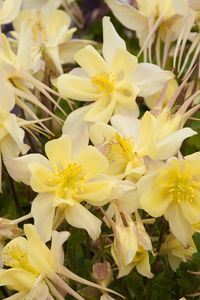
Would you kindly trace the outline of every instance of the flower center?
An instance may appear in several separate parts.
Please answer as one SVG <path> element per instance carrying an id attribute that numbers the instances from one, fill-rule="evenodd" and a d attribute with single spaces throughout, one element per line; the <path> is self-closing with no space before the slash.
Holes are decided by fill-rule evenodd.
<path id="1" fill-rule="evenodd" d="M 45 43 L 47 40 L 47 33 L 46 29 L 41 12 L 38 11 L 36 17 L 35 15 L 35 19 L 33 21 L 32 30 L 33 40 L 37 43 Z"/>
<path id="2" fill-rule="evenodd" d="M 134 143 L 132 138 L 130 138 L 124 137 L 117 133 L 115 136 L 114 141 L 111 141 L 107 146 L 107 157 L 110 161 L 124 159 L 122 160 L 131 161 L 135 158 L 134 148 L 133 150 Z"/>
<path id="3" fill-rule="evenodd" d="M 74 198 L 78 193 L 83 191 L 84 183 L 84 178 L 81 165 L 80 165 L 76 163 L 70 163 L 67 167 L 66 169 L 60 171 L 56 171 L 51 181 L 51 183 L 57 185 L 57 193 L 59 197 L 63 198 L 67 197 L 68 198 Z"/>
<path id="4" fill-rule="evenodd" d="M 115 83 L 114 79 L 111 77 L 113 76 L 106 73 L 102 73 L 97 75 L 96 75 L 91 78 L 92 83 L 96 88 L 102 92 L 106 93 L 107 94 L 111 94 L 113 92 Z"/>
<path id="5" fill-rule="evenodd" d="M 141 261 L 144 256 L 145 252 L 145 250 L 140 246 L 139 246 L 137 251 L 133 259 L 133 263 L 137 264 L 137 263 Z"/>
<path id="6" fill-rule="evenodd" d="M 165 184 L 162 184 L 163 188 L 163 192 L 171 197 L 172 200 L 177 202 L 179 203 L 183 202 L 188 201 L 192 203 L 195 197 L 197 192 L 200 187 L 200 182 L 196 180 L 198 179 L 193 175 L 194 170 L 192 170 L 192 165 L 190 169 L 188 162 L 187 164 L 187 161 L 173 161 L 167 170 L 164 171 L 161 175 L 159 179 L 160 182 L 160 180 Z M 162 182 L 158 183 L 156 184 L 160 184 Z"/>
<path id="7" fill-rule="evenodd" d="M 5 248 L 4 246 L 3 253 L 4 265 L 8 266 L 12 268 L 15 268 L 22 269 L 33 273 L 37 273 L 36 272 L 33 267 L 32 267 L 28 261 L 27 256 L 27 254 L 25 250 L 20 248 L 20 246 L 16 243 L 10 242 Z"/>

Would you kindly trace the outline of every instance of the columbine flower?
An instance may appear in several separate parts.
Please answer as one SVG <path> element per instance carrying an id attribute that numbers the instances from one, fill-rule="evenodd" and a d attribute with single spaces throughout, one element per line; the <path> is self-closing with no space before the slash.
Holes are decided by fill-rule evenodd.
<path id="1" fill-rule="evenodd" d="M 108 171 L 107 171 L 109 175 L 116 176 L 123 178 L 131 174 L 135 176 L 136 179 L 145 173 L 144 157 L 148 156 L 154 159 L 159 159 L 163 160 L 168 158 L 177 153 L 184 139 L 196 134 L 196 132 L 189 128 L 181 128 L 181 116 L 173 117 L 168 110 L 164 110 L 157 116 L 152 115 L 151 112 L 146 112 L 140 120 L 133 118 L 117 115 L 111 118 L 111 126 L 100 122 L 91 126 L 90 131 L 90 138 L 93 143 L 108 159 L 110 163 Z"/>
<path id="2" fill-rule="evenodd" d="M 54 299 L 65 300 L 63 295 L 68 294 L 79 300 L 84 300 L 81 296 L 70 287 L 62 278 L 71 279 L 77 282 L 101 289 L 103 288 L 96 284 L 82 278 L 78 276 L 63 266 L 64 260 L 64 254 L 62 248 L 62 246 L 69 236 L 69 232 L 59 232 L 54 231 L 52 237 L 51 249 L 48 248 L 38 235 L 33 225 L 29 224 L 23 226 L 26 238 L 22 237 L 15 238 L 6 245 L 3 250 L 3 255 L 4 265 L 10 268 L 4 269 L 0 269 L 0 286 L 6 286 L 19 292 L 13 298 L 18 300 L 33 299 L 38 299 L 42 300 L 51 299 L 53 295 Z M 111 290 L 104 288 L 107 291 L 112 292 Z"/>
<path id="3" fill-rule="evenodd" d="M 22 0 L 4 0 L 6 1 L 0 0 L 0 26 L 4 24 L 6 24 L 12 22 L 17 16 L 20 10 L 21 4 L 22 4 Z"/>
<path id="4" fill-rule="evenodd" d="M 189 243 L 192 233 L 192 224 L 200 222 L 200 203 L 199 199 L 200 187 L 199 154 L 197 153 L 182 159 L 172 159 L 158 169 L 149 173 L 138 181 L 138 191 L 140 195 L 140 199 L 139 199 L 141 207 L 153 217 L 159 217 L 163 215 L 168 220 L 170 228 L 175 237 L 186 247 Z"/>
<path id="5" fill-rule="evenodd" d="M 162 245 L 160 250 L 160 254 L 163 255 L 168 255 L 168 258 L 170 266 L 175 273 L 177 269 L 182 261 L 185 262 L 189 259 L 191 259 L 192 255 L 196 252 L 196 248 L 194 243 L 192 240 L 191 242 L 189 246 L 190 247 L 184 248 L 183 246 L 177 239 L 172 236 L 174 235 L 168 235 L 165 241 Z"/>
<path id="6" fill-rule="evenodd" d="M 136 0 L 136 8 L 126 3 L 121 3 L 115 0 L 106 0 L 106 2 L 116 17 L 124 26 L 132 30 L 135 30 L 140 42 L 141 50 L 142 52 L 144 49 L 144 53 L 145 61 L 147 58 L 148 53 L 150 61 L 152 60 L 151 48 L 154 41 L 156 37 L 155 33 L 157 32 L 156 52 L 157 63 L 161 66 L 160 49 L 160 45 L 161 41 L 164 41 L 165 45 L 162 65 L 165 66 L 166 60 L 168 56 L 171 42 L 177 38 L 181 30 L 181 25 L 183 26 L 185 19 L 183 18 L 187 16 L 188 8 L 186 1 L 176 1 L 168 0 L 164 1 L 160 0 L 146 1 Z"/>
<path id="7" fill-rule="evenodd" d="M 26 102 L 27 101 L 36 106 L 55 118 L 58 119 L 40 100 L 36 97 L 34 89 L 38 92 L 42 94 L 49 100 L 57 107 L 58 106 L 55 100 L 50 96 L 49 92 L 54 93 L 54 91 L 50 88 L 32 76 L 29 71 L 29 66 L 27 66 L 25 57 L 21 55 L 21 50 L 19 45 L 17 55 L 12 51 L 8 40 L 6 36 L 2 34 L 0 37 L 0 68 L 1 76 L 0 87 L 4 92 L 3 96 L 5 102 L 9 102 L 10 97 L 15 99 L 15 103 L 26 113 L 34 119 L 49 132 L 49 131 L 40 121 L 34 112 Z"/>
<path id="8" fill-rule="evenodd" d="M 48 159 L 39 154 L 31 154 L 20 158 L 16 160 L 7 160 L 7 166 L 14 179 L 19 180 L 27 184 L 31 185 L 32 189 L 39 194 L 34 200 L 32 206 L 32 212 L 37 230 L 45 241 L 50 238 L 52 230 L 55 212 L 56 210 L 59 223 L 65 218 L 73 226 L 86 229 L 93 240 L 97 239 L 101 231 L 101 221 L 87 210 L 80 202 L 85 201 L 93 205 L 103 205 L 109 201 L 109 196 L 114 184 L 112 180 L 108 180 L 104 177 L 101 177 L 108 167 L 108 160 L 97 150 L 91 146 L 87 146 L 78 149 L 77 145 L 73 144 L 71 139 L 66 134 L 59 138 L 51 141 L 46 144 L 45 149 Z M 45 224 L 43 221 L 45 217 Z M 15 167 L 13 168 L 14 161 Z"/>
<path id="9" fill-rule="evenodd" d="M 66 55 L 74 51 L 78 50 L 81 46 L 73 49 L 74 45 L 70 43 L 71 38 L 76 28 L 69 29 L 70 22 L 70 18 L 64 11 L 60 10 L 55 10 L 49 13 L 39 10 L 25 10 L 27 11 L 22 11 L 14 22 L 14 27 L 20 44 L 28 47 L 29 51 L 24 46 L 21 50 L 21 55 L 23 55 L 33 72 L 37 72 L 41 69 L 43 69 L 44 62 L 47 61 L 49 68 L 59 73 L 62 73 L 62 67 L 61 65 L 62 61 L 60 57 L 59 48 L 63 43 L 66 47 L 62 49 L 62 56 Z M 63 53 L 65 48 L 66 54 Z"/>
<path id="10" fill-rule="evenodd" d="M 130 214 L 123 208 L 122 204 L 117 201 L 113 201 L 112 204 L 114 209 L 116 221 L 110 220 L 111 225 L 113 229 L 114 237 L 114 241 L 111 247 L 111 252 L 114 259 L 119 269 L 118 278 L 125 276 L 135 267 L 140 274 L 149 278 L 154 277 L 150 270 L 149 257 L 148 250 L 152 250 L 152 247 L 150 239 L 146 232 L 138 213 L 136 213 L 136 226 L 133 221 Z"/>
<path id="11" fill-rule="evenodd" d="M 137 58 L 129 53 L 126 49 L 125 43 L 118 35 L 108 17 L 103 17 L 103 57 L 91 46 L 86 46 L 74 55 L 76 61 L 82 68 L 74 69 L 71 73 L 62 75 L 57 79 L 57 86 L 61 96 L 82 101 L 96 101 L 89 106 L 88 110 L 84 117 L 85 121 L 98 122 L 96 121 L 108 122 L 113 114 L 122 114 L 136 116 L 138 115 L 138 108 L 135 100 L 136 96 L 149 96 L 162 89 L 164 83 L 173 77 L 172 73 L 168 71 L 163 71 L 157 66 L 150 64 L 138 64 Z"/>
<path id="12" fill-rule="evenodd" d="M 55 10 L 61 5 L 62 1 L 63 0 L 24 0 L 23 3 L 22 7 L 24 10 L 37 9 L 49 12 L 51 12 Z"/>

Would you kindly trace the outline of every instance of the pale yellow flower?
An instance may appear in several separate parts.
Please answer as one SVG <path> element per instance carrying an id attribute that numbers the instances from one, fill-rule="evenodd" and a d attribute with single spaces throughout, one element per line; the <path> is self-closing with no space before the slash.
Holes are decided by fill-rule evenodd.
<path id="1" fill-rule="evenodd" d="M 48 67 L 53 70 L 57 73 L 62 73 L 62 62 L 59 51 L 59 46 L 65 45 L 65 50 L 66 54 L 64 53 L 63 56 L 68 54 L 81 48 L 74 48 L 74 43 L 71 44 L 70 40 L 71 40 L 73 34 L 76 28 L 69 28 L 70 24 L 70 18 L 64 11 L 60 10 L 55 10 L 48 13 L 44 11 L 38 10 L 26 10 L 21 12 L 14 22 L 14 28 L 16 32 L 15 34 L 21 46 L 21 54 L 27 62 L 27 63 L 34 73 L 40 71 L 40 69 L 44 69 L 44 66 L 47 61 Z M 62 47 L 62 53 L 64 51 Z M 26 49 L 25 44 L 28 48 Z"/>
<path id="2" fill-rule="evenodd" d="M 60 215 L 59 220 L 61 223 L 64 218 L 73 226 L 86 229 L 93 240 L 97 239 L 101 231 L 101 221 L 84 207 L 81 202 L 85 201 L 91 205 L 100 206 L 109 202 L 109 196 L 114 185 L 114 181 L 106 178 L 103 174 L 108 169 L 108 161 L 98 150 L 91 146 L 86 146 L 79 148 L 66 134 L 59 138 L 51 141 L 45 145 L 45 149 L 48 159 L 39 154 L 30 154 L 15 160 L 7 160 L 7 166 L 11 175 L 15 180 L 22 181 L 26 184 L 30 185 L 35 192 L 39 193 L 32 203 L 32 212 L 37 230 L 45 241 L 49 239 L 51 235 L 54 220 L 55 212 Z M 43 221 L 45 217 L 45 224 Z"/>
<path id="3" fill-rule="evenodd" d="M 190 128 L 181 128 L 181 116 L 172 116 L 168 110 L 164 110 L 157 116 L 152 115 L 151 112 L 146 112 L 140 120 L 139 119 L 116 115 L 111 118 L 111 126 L 100 122 L 95 124 L 90 127 L 90 138 L 93 143 L 108 159 L 110 164 L 107 172 L 109 175 L 116 176 L 123 178 L 131 174 L 135 176 L 136 179 L 140 178 L 145 172 L 145 166 L 144 157 L 148 156 L 153 159 L 164 160 L 169 158 L 177 153 L 182 143 L 186 138 L 196 134 L 197 133 Z"/>
<path id="4" fill-rule="evenodd" d="M 22 0 L 4 0 L 6 1 L 0 0 L 0 25 L 6 24 L 12 22 L 17 16 L 20 10 L 21 4 L 22 4 Z"/>
<path id="5" fill-rule="evenodd" d="M 68 294 L 79 300 L 84 300 L 81 296 L 70 287 L 64 280 L 71 279 L 83 284 L 84 284 L 98 288 L 103 288 L 94 283 L 93 283 L 78 276 L 63 266 L 64 260 L 64 255 L 62 247 L 63 243 L 69 238 L 69 232 L 60 232 L 54 231 L 52 237 L 51 249 L 48 248 L 37 233 L 33 225 L 29 224 L 23 226 L 26 237 L 19 237 L 12 240 L 4 247 L 2 257 L 3 257 L 4 265 L 10 268 L 4 269 L 0 269 L 0 286 L 6 286 L 19 292 L 9 299 L 23 300 L 27 299 L 38 299 L 43 300 L 50 299 L 65 300 L 64 295 Z M 111 290 L 104 288 L 104 290 L 112 292 Z"/>
<path id="6" fill-rule="evenodd" d="M 152 250 L 152 247 L 150 239 L 146 232 L 143 224 L 140 218 L 138 213 L 136 213 L 136 225 L 132 220 L 131 215 L 123 207 L 121 203 L 117 201 L 113 201 L 112 205 L 114 209 L 115 217 L 115 223 L 113 220 L 109 220 L 113 229 L 114 237 L 114 241 L 111 247 L 111 252 L 114 259 L 119 269 L 118 278 L 125 276 L 135 267 L 140 274 L 149 278 L 154 277 L 150 270 L 149 257 L 148 250 Z"/>
<path id="7" fill-rule="evenodd" d="M 126 3 L 122 3 L 116 0 L 105 0 L 105 1 L 112 11 L 118 20 L 126 27 L 132 30 L 136 31 L 137 36 L 139 39 L 140 45 L 144 51 L 145 59 L 147 58 L 147 49 L 149 49 L 150 55 L 149 59 L 152 60 L 151 53 L 151 47 L 156 37 L 155 33 L 157 32 L 157 42 L 156 47 L 158 64 L 161 65 L 160 58 L 160 44 L 161 40 L 165 42 L 165 47 L 163 65 L 164 67 L 166 60 L 171 42 L 177 38 L 180 32 L 183 25 L 188 12 L 188 8 L 187 1 L 183 0 L 165 0 L 167 1 L 157 0 L 148 1 L 142 0 L 136 0 L 136 8 L 133 6 Z"/>
<path id="8" fill-rule="evenodd" d="M 42 10 L 47 12 L 51 12 L 57 9 L 61 4 L 63 0 L 23 0 L 22 9 L 25 10 L 30 10 L 37 9 Z"/>
<path id="9" fill-rule="evenodd" d="M 36 120 L 48 131 L 48 130 L 39 120 L 34 111 L 35 106 L 38 107 L 50 115 L 57 119 L 58 119 L 38 98 L 35 94 L 35 90 L 45 96 L 47 101 L 51 101 L 55 106 L 58 106 L 56 102 L 49 93 L 54 93 L 54 91 L 40 81 L 33 77 L 30 73 L 29 67 L 27 67 L 26 61 L 25 57 L 21 56 L 20 51 L 20 46 L 19 46 L 17 55 L 13 52 L 11 48 L 8 40 L 6 36 L 2 34 L 0 37 L 0 68 L 1 76 L 0 87 L 3 91 L 3 101 L 10 102 L 9 98 L 14 99 L 15 103 L 26 113 L 31 117 Z M 27 103 L 27 101 L 33 105 L 31 108 Z"/>
<path id="10" fill-rule="evenodd" d="M 151 170 L 151 172 L 140 179 L 137 186 L 139 195 L 140 206 L 153 217 L 159 217 L 163 215 L 169 223 L 170 228 L 175 237 L 186 247 L 189 245 L 192 233 L 192 224 L 200 222 L 200 203 L 199 199 L 200 191 L 200 170 L 199 166 L 200 162 L 199 157 L 199 153 L 189 156 L 184 159 L 172 159 L 155 170 L 156 171 Z"/>
<path id="11" fill-rule="evenodd" d="M 190 247 L 184 248 L 184 247 L 177 239 L 172 236 L 174 235 L 168 235 L 165 240 L 161 247 L 160 252 L 161 255 L 167 255 L 168 257 L 169 263 L 174 273 L 179 266 L 182 261 L 185 262 L 189 259 L 191 259 L 194 252 L 195 253 L 196 252 L 196 248 L 193 241 L 192 240 L 189 246 Z"/>
<path id="12" fill-rule="evenodd" d="M 71 73 L 62 75 L 58 78 L 57 83 L 58 90 L 62 97 L 66 97 L 76 100 L 94 102 L 88 106 L 88 110 L 84 117 L 84 121 L 98 122 L 96 121 L 108 122 L 113 114 L 118 114 L 138 116 L 138 108 L 135 100 L 138 95 L 146 97 L 154 94 L 163 88 L 164 83 L 173 78 L 173 74 L 168 71 L 162 71 L 158 66 L 143 63 L 138 64 L 137 58 L 128 52 L 124 41 L 118 35 L 108 17 L 103 17 L 103 57 L 91 46 L 86 46 L 74 55 L 76 61 L 82 68 L 73 69 Z"/>

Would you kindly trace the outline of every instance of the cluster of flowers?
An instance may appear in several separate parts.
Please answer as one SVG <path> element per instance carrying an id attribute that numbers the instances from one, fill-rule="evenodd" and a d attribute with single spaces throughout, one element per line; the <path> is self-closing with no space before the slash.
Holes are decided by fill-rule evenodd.
<path id="1" fill-rule="evenodd" d="M 138 58 L 127 50 L 125 41 L 118 35 L 108 16 L 103 18 L 103 37 L 102 54 L 95 49 L 95 42 L 72 38 L 76 28 L 70 28 L 70 18 L 66 11 L 72 14 L 70 1 L 4 0 L 0 9 L 0 26 L 13 22 L 13 29 L 8 35 L 0 34 L 0 186 L 2 191 L 2 163 L 12 179 L 29 186 L 37 194 L 32 203 L 30 213 L 16 220 L 0 219 L 0 253 L 1 257 L 0 286 L 6 286 L 18 292 L 5 299 L 48 300 L 55 299 L 62 300 L 68 294 L 79 300 L 84 299 L 68 285 L 68 279 L 99 289 L 102 293 L 101 300 L 115 299 L 107 293 L 119 294 L 106 288 L 113 276 L 106 280 L 98 277 L 98 268 L 106 265 L 109 275 L 112 271 L 108 262 L 101 262 L 93 267 L 97 284 L 77 276 L 64 266 L 63 243 L 69 238 L 70 232 L 60 230 L 60 226 L 64 221 L 71 226 L 86 230 L 91 240 L 96 241 L 102 233 L 102 223 L 112 235 L 110 247 L 113 259 L 118 269 L 118 278 L 125 276 L 135 268 L 142 276 L 153 278 L 148 255 L 167 255 L 171 268 L 175 271 L 181 262 L 189 259 L 196 250 L 192 238 L 193 233 L 199 230 L 200 218 L 200 151 L 184 157 L 180 151 L 183 141 L 198 133 L 184 125 L 199 108 L 198 94 L 200 39 L 199 29 L 200 21 L 200 1 L 190 0 L 153 0 L 125 1 L 105 0 L 108 6 L 123 25 L 129 29 L 136 31 L 140 46 L 139 58 L 143 57 L 143 62 L 139 63 Z M 60 125 L 62 135 L 45 143 L 45 154 L 29 152 L 30 146 L 25 143 L 25 131 L 37 141 L 43 135 L 50 137 Z M 169 229 L 158 245 L 159 236 L 152 236 L 151 230 L 158 218 L 169 225 Z M 65 99 L 71 110 L 63 124 L 60 115 L 65 113 L 59 102 L 60 98 Z M 64 65 L 76 63 L 80 66 L 63 75 Z M 145 102 L 149 109 L 142 114 L 141 108 Z M 23 230 L 18 227 L 19 222 L 25 222 Z M 172 65 L 174 73 L 165 69 Z M 33 225 L 26 222 L 33 217 Z M 76 101 L 84 103 L 77 108 Z M 45 244 L 50 241 L 51 249 Z M 49 119 L 54 121 L 48 126 Z"/>

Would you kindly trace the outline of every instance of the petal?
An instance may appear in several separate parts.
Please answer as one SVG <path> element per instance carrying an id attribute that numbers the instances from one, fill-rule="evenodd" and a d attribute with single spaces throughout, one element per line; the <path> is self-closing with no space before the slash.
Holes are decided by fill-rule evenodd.
<path id="1" fill-rule="evenodd" d="M 3 2 L 3 6 L 1 7 L 0 14 L 0 25 L 12 22 L 17 16 L 19 12 L 22 2 L 22 0 L 6 0 Z"/>
<path id="2" fill-rule="evenodd" d="M 3 124 L 4 128 L 7 130 L 10 135 L 14 140 L 21 151 L 23 155 L 24 154 L 28 151 L 29 148 L 28 145 L 24 144 L 23 140 L 24 140 L 25 133 L 23 129 L 19 127 L 17 120 L 17 118 L 14 114 L 10 114 L 9 116 Z"/>
<path id="3" fill-rule="evenodd" d="M 116 99 L 112 98 L 108 98 L 105 97 L 101 98 L 90 106 L 91 107 L 87 114 L 86 114 L 84 118 L 86 121 L 95 122 L 101 122 L 108 123 L 114 111 L 116 104 Z"/>
<path id="4" fill-rule="evenodd" d="M 144 29 L 147 25 L 147 20 L 145 16 L 141 15 L 139 11 L 137 10 L 132 6 L 128 4 L 124 3 L 120 3 L 119 1 L 113 0 L 104 0 L 112 11 L 116 18 L 127 28 L 135 31 Z"/>
<path id="5" fill-rule="evenodd" d="M 156 174 L 152 173 L 154 174 L 144 176 L 140 179 L 137 186 L 138 188 L 138 192 L 140 196 L 139 200 L 141 208 L 148 212 L 151 216 L 155 217 L 159 217 L 163 215 L 166 211 L 168 207 L 170 204 L 170 199 L 162 197 L 164 196 L 159 193 L 159 192 L 155 186 L 154 181 L 156 177 Z"/>
<path id="6" fill-rule="evenodd" d="M 111 123 L 123 136 L 128 137 L 133 137 L 135 140 L 137 137 L 138 133 L 140 124 L 140 120 L 133 118 L 121 115 L 116 115 L 111 118 Z"/>
<path id="7" fill-rule="evenodd" d="M 191 226 L 186 219 L 182 213 L 180 206 L 175 203 L 171 203 L 171 205 L 170 205 L 165 213 L 165 218 L 168 220 L 170 228 L 173 234 L 184 246 L 184 247 L 188 247 L 190 243 L 190 241 L 192 234 Z"/>
<path id="8" fill-rule="evenodd" d="M 63 126 L 62 130 L 63 134 L 67 135 L 70 137 L 72 144 L 73 151 L 73 155 L 74 155 L 79 151 L 85 147 L 88 146 L 89 142 L 89 123 L 84 120 L 84 117 L 90 108 L 89 104 L 88 106 L 84 106 L 77 109 L 71 112 L 66 119 Z"/>
<path id="9" fill-rule="evenodd" d="M 101 174 L 106 171 L 109 165 L 108 161 L 96 148 L 92 146 L 89 146 L 85 148 L 78 154 L 76 158 L 76 162 L 80 164 L 82 166 L 85 180 L 89 180 Z"/>
<path id="10" fill-rule="evenodd" d="M 87 183 L 84 187 L 84 191 L 79 196 L 78 194 L 78 199 L 83 201 L 84 200 L 89 203 L 96 206 L 100 206 L 104 205 L 109 202 L 109 197 L 111 193 L 114 183 L 115 182 L 109 181 L 96 181 L 98 182 L 93 182 Z"/>
<path id="11" fill-rule="evenodd" d="M 53 225 L 53 221 L 55 213 L 55 208 L 53 205 L 53 197 L 51 194 L 43 193 L 45 194 L 40 194 L 36 196 L 32 203 L 31 210 L 32 215 L 34 219 L 34 225 L 42 240 L 45 242 L 49 241 L 51 238 Z"/>
<path id="12" fill-rule="evenodd" d="M 7 169 L 11 177 L 16 181 L 21 181 L 26 184 L 29 185 L 30 185 L 31 177 L 31 173 L 29 167 L 28 169 L 28 165 L 32 163 L 32 162 L 37 163 L 46 167 L 47 168 L 51 167 L 50 166 L 48 161 L 45 157 L 40 154 L 28 154 L 28 155 L 18 158 L 6 158 L 4 162 L 5 162 Z"/>
<path id="13" fill-rule="evenodd" d="M 35 163 L 31 163 L 29 166 L 29 169 L 31 173 L 31 178 L 30 183 L 31 187 L 35 192 L 40 193 L 44 193 L 53 192 L 55 191 L 55 187 L 52 183 L 51 185 L 52 173 L 52 171 L 45 167 L 39 164 Z"/>
<path id="14" fill-rule="evenodd" d="M 68 206 L 65 210 L 65 216 L 68 223 L 75 227 L 85 229 L 88 233 L 91 238 L 95 241 L 99 236 L 101 232 L 101 221 L 87 210 L 85 207 L 78 203 L 76 203 L 76 204 L 72 206 Z"/>
<path id="15" fill-rule="evenodd" d="M 50 250 L 41 239 L 36 230 L 34 226 L 30 224 L 26 224 L 25 223 L 24 228 L 25 233 L 28 238 L 27 253 L 27 257 L 29 262 L 37 272 L 44 274 L 52 274 L 53 270 L 55 270 L 56 266 L 56 263 L 52 254 Z"/>
<path id="16" fill-rule="evenodd" d="M 70 138 L 66 135 L 62 135 L 60 138 L 47 142 L 45 146 L 45 151 L 50 162 L 53 168 L 61 170 L 66 168 L 69 163 L 71 160 L 71 155 L 72 147 Z"/>
<path id="17" fill-rule="evenodd" d="M 4 298 L 4 300 L 26 300 L 27 298 L 27 292 L 21 292 L 17 293 L 9 297 Z"/>
<path id="18" fill-rule="evenodd" d="M 177 153 L 181 146 L 183 141 L 187 138 L 197 134 L 198 133 L 188 127 L 187 128 L 183 128 L 172 133 L 158 143 L 157 150 L 157 157 L 155 157 L 159 160 L 163 160 L 168 159 L 168 158 L 173 156 Z"/>
<path id="19" fill-rule="evenodd" d="M 95 145 L 99 145 L 108 141 L 112 140 L 117 132 L 113 127 L 107 124 L 100 122 L 98 122 L 91 126 L 90 131 L 90 138 L 93 144 Z"/>
<path id="20" fill-rule="evenodd" d="M 3 75 L 3 69 L 0 69 L 1 70 L 0 79 L 1 90 L 0 105 L 1 109 L 7 111 L 5 112 L 10 112 L 13 108 L 15 104 L 15 96 L 13 88 L 10 82 Z"/>
<path id="21" fill-rule="evenodd" d="M 112 64 L 112 70 L 117 82 L 119 82 L 125 80 L 130 80 L 130 77 L 132 77 L 137 68 L 138 62 L 137 58 L 126 50 L 124 49 L 115 49 L 115 52 L 113 53 Z"/>
<path id="22" fill-rule="evenodd" d="M 148 278 L 152 278 L 154 276 L 151 272 L 150 268 L 149 257 L 148 251 L 145 251 L 144 255 L 141 261 L 140 261 L 136 264 L 136 268 L 139 273 L 144 276 Z"/>
<path id="23" fill-rule="evenodd" d="M 33 286 L 37 278 L 33 273 L 19 269 L 16 269 L 12 268 L 14 269 L 9 269 L 2 272 L 0 272 L 0 286 L 8 286 L 15 290 L 20 291 L 30 290 Z"/>
<path id="24" fill-rule="evenodd" d="M 65 98 L 70 98 L 75 100 L 84 101 L 93 101 L 99 98 L 99 94 L 95 87 L 92 84 L 89 78 L 85 78 L 78 76 L 70 74 L 64 74 L 59 77 L 57 81 L 57 87 L 60 95 Z M 76 88 L 79 87 L 78 89 Z"/>
<path id="25" fill-rule="evenodd" d="M 59 46 L 59 55 L 61 62 L 66 64 L 67 63 L 74 63 L 74 54 L 85 46 L 90 44 L 93 42 L 89 40 L 85 40 L 73 39 Z"/>
<path id="26" fill-rule="evenodd" d="M 118 34 L 115 29 L 113 25 L 110 21 L 110 17 L 104 17 L 103 20 L 103 55 L 106 61 L 110 64 L 111 64 L 115 55 L 117 49 L 121 49 L 126 50 L 126 46 L 125 42 Z"/>
<path id="27" fill-rule="evenodd" d="M 105 73 L 109 72 L 109 70 L 108 66 L 102 57 L 93 46 L 88 45 L 88 46 L 85 47 L 77 52 L 74 56 L 75 60 L 84 70 L 89 76 L 93 76 L 97 74 Z"/>
<path id="28" fill-rule="evenodd" d="M 53 254 L 56 261 L 56 264 L 61 267 L 62 265 L 63 267 L 64 259 L 64 252 L 62 246 L 68 238 L 70 235 L 70 233 L 66 231 L 59 232 L 55 231 L 53 231 L 52 234 L 51 251 Z"/>
<path id="29" fill-rule="evenodd" d="M 197 191 L 195 196 L 193 200 L 191 202 L 189 201 L 182 201 L 180 204 L 181 209 L 182 213 L 187 220 L 190 224 L 194 224 L 200 222 L 200 192 Z"/>
<path id="30" fill-rule="evenodd" d="M 64 11 L 60 10 L 54 10 L 48 15 L 46 25 L 47 30 L 49 38 L 55 38 L 55 37 L 61 28 L 64 27 L 68 28 L 70 24 L 70 19 L 69 17 Z"/>
<path id="31" fill-rule="evenodd" d="M 161 90 L 166 82 L 170 80 L 174 77 L 173 73 L 169 71 L 164 71 L 157 66 L 152 64 L 146 63 L 139 63 L 133 78 L 134 83 L 140 90 L 139 96 L 146 97 L 154 94 Z"/>

